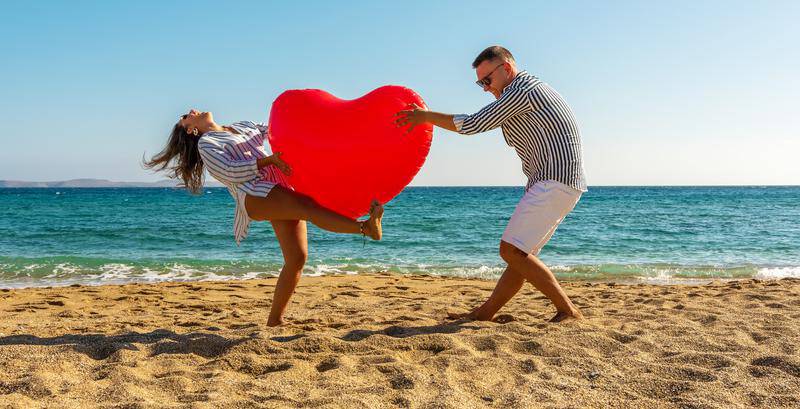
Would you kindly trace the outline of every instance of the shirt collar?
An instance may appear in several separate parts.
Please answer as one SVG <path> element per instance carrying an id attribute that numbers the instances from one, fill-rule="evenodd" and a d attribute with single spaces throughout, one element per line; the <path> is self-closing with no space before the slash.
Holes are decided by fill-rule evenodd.
<path id="1" fill-rule="evenodd" d="M 519 71 L 513 80 L 502 90 L 501 95 L 505 93 L 507 90 L 512 89 L 517 86 L 519 82 L 523 81 L 523 78 L 529 76 L 528 72 L 523 70 L 524 71 Z"/>

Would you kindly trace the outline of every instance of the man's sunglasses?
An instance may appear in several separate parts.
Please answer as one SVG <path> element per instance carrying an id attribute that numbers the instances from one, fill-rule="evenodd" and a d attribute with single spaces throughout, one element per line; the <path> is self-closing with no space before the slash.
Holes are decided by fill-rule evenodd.
<path id="1" fill-rule="evenodd" d="M 476 81 L 476 84 L 483 89 L 491 84 L 491 76 L 497 69 L 498 68 L 504 65 L 506 63 L 502 63 L 496 66 L 496 67 L 480 80 Z"/>

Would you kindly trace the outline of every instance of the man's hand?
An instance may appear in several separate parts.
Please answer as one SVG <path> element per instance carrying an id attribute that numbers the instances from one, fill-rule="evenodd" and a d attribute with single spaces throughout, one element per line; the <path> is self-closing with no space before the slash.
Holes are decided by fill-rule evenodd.
<path id="1" fill-rule="evenodd" d="M 428 122 L 427 115 L 428 111 L 412 103 L 409 107 L 410 109 L 397 112 L 395 115 L 395 123 L 397 127 L 409 126 L 405 133 L 408 134 L 418 125 Z"/>
<path id="2" fill-rule="evenodd" d="M 418 125 L 426 123 L 430 123 L 441 128 L 456 132 L 458 132 L 453 121 L 453 115 L 434 112 L 418 106 L 412 103 L 409 107 L 410 109 L 397 112 L 395 116 L 395 123 L 397 127 L 409 126 L 405 133 L 408 134 Z"/>

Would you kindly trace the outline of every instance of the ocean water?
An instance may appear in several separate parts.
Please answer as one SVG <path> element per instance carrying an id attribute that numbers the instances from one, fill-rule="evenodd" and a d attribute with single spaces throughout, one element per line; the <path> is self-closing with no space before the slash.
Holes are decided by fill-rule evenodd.
<path id="1" fill-rule="evenodd" d="M 247 239 L 238 248 L 232 238 L 233 200 L 224 188 L 207 188 L 202 195 L 193 196 L 177 188 L 17 188 L 0 190 L 0 287 L 12 287 L 184 280 L 237 279 L 277 275 L 283 260 L 269 223 L 254 223 Z M 637 280 L 667 282 L 685 279 L 800 277 L 800 187 L 591 187 L 539 255 L 561 279 Z M 381 271 L 489 278 L 501 275 L 504 265 L 497 252 L 499 240 L 506 223 L 523 192 L 520 187 L 409 187 L 386 206 L 383 242 L 365 242 L 358 236 L 331 234 L 309 226 L 310 255 L 304 274 L 311 275 Z"/>

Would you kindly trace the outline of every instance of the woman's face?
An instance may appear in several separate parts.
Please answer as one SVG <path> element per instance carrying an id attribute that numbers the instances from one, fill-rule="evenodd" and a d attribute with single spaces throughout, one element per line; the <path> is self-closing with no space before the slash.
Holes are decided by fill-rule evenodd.
<path id="1" fill-rule="evenodd" d="M 200 135 L 214 123 L 212 114 L 209 112 L 201 112 L 191 108 L 188 112 L 180 117 L 179 124 L 185 128 L 188 133 Z"/>

